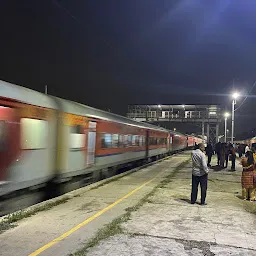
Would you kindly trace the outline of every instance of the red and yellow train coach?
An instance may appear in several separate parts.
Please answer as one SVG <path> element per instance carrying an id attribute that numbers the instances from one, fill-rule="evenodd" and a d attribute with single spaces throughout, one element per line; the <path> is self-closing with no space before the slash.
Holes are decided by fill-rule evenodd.
<path id="1" fill-rule="evenodd" d="M 43 184 L 52 178 L 55 169 L 56 139 L 56 123 L 57 107 L 55 103 L 51 98 L 28 89 L 17 86 L 1 81 L 0 84 L 0 170 L 0 196 L 8 194 L 12 192 L 28 188 L 32 189 L 39 184 Z"/>
<path id="2" fill-rule="evenodd" d="M 71 188 L 79 187 L 83 183 L 89 182 L 115 174 L 115 169 L 128 164 L 143 160 L 147 161 L 153 158 L 166 155 L 172 152 L 187 148 L 187 136 L 145 123 L 137 122 L 127 118 L 93 108 L 74 102 L 42 94 L 38 92 L 0 81 L 0 196 L 5 196 L 19 190 L 42 187 L 47 190 L 69 182 L 74 181 L 77 185 Z"/>

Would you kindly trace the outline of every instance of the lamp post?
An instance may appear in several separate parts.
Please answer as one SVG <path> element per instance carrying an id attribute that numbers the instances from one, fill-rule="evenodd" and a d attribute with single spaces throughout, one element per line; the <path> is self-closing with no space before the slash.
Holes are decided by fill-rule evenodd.
<path id="1" fill-rule="evenodd" d="M 227 140 L 227 118 L 228 118 L 230 114 L 227 112 L 224 114 L 225 122 L 224 129 L 225 129 L 224 134 L 225 138 L 224 136 L 225 142 L 226 144 Z"/>
<path id="2" fill-rule="evenodd" d="M 235 108 L 236 100 L 239 96 L 238 92 L 234 92 L 232 96 L 233 100 L 232 101 L 232 123 L 231 138 L 231 142 L 233 145 L 234 139 L 234 116 Z"/>

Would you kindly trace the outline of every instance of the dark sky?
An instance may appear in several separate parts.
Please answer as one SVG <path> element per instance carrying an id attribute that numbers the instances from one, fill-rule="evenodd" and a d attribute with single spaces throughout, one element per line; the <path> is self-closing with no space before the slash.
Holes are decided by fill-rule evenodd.
<path id="1" fill-rule="evenodd" d="M 42 92 L 46 83 L 49 87 L 49 93 L 61 97 L 104 109 L 110 109 L 115 113 L 126 114 L 127 104 L 163 104 L 220 103 L 231 109 L 231 101 L 228 95 L 232 90 L 234 78 L 234 88 L 245 92 L 250 90 L 256 77 L 256 0 L 213 0 L 209 1 L 201 0 L 24 0 L 0 0 L 0 11 L 1 36 L 0 41 L 0 79 L 25 86 Z M 250 92 L 250 96 L 236 113 L 237 119 L 237 132 L 241 133 L 247 130 L 253 130 L 256 126 L 253 95 L 256 89 Z"/>

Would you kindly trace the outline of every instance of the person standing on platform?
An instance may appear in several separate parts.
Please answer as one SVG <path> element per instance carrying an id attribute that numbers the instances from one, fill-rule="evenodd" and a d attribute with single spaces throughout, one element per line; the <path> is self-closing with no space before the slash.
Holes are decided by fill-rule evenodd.
<path id="1" fill-rule="evenodd" d="M 255 199 L 254 183 L 253 179 L 254 165 L 254 159 L 253 154 L 251 151 L 247 151 L 249 152 L 246 152 L 245 157 L 242 158 L 241 163 L 243 167 L 242 176 L 241 178 L 242 192 L 243 199 L 246 200 L 254 201 Z"/>
<path id="2" fill-rule="evenodd" d="M 224 168 L 225 160 L 225 143 L 221 143 L 220 146 L 219 156 L 220 160 L 219 164 L 222 169 Z"/>
<path id="3" fill-rule="evenodd" d="M 235 171 L 235 167 L 236 155 L 235 149 L 231 144 L 230 147 L 229 151 L 230 157 L 230 159 L 232 164 L 231 165 L 231 170 L 234 171 Z"/>
<path id="4" fill-rule="evenodd" d="M 248 145 L 246 145 L 245 149 L 245 153 L 248 153 L 246 152 L 250 151 L 250 149 Z"/>
<path id="5" fill-rule="evenodd" d="M 256 198 L 256 152 L 255 148 L 252 147 L 251 152 L 252 150 L 254 162 L 253 179 L 253 187 L 254 201 Z"/>
<path id="6" fill-rule="evenodd" d="M 220 165 L 220 150 L 221 144 L 219 141 L 215 146 L 215 151 L 217 155 L 217 165 Z"/>
<path id="7" fill-rule="evenodd" d="M 227 143 L 225 145 L 225 168 L 229 167 L 228 166 L 229 156 L 229 147 Z"/>
<path id="8" fill-rule="evenodd" d="M 197 201 L 198 187 L 198 186 L 200 182 L 201 192 L 201 205 L 206 205 L 205 201 L 206 197 L 208 178 L 208 174 L 209 170 L 207 166 L 206 158 L 204 153 L 205 147 L 203 143 L 198 144 L 199 149 L 193 150 L 191 154 L 192 162 L 192 185 L 191 200 L 191 204 L 193 204 Z"/>
<path id="9" fill-rule="evenodd" d="M 213 153 L 214 153 L 213 148 L 211 144 L 212 143 L 208 143 L 206 149 L 205 147 L 206 154 L 208 157 L 208 161 L 207 166 L 210 167 L 211 165 L 211 161 Z"/>
<path id="10" fill-rule="evenodd" d="M 243 154 L 243 149 L 241 144 L 238 145 L 238 150 L 239 158 L 241 158 Z"/>

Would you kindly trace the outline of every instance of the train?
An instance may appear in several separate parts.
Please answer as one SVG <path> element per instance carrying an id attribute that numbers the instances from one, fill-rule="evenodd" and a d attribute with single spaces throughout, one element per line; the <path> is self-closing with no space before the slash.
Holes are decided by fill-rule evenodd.
<path id="1" fill-rule="evenodd" d="M 87 106 L 79 103 L 45 94 L 17 85 L 12 84 L 4 81 L 0 81 L 0 199 L 4 200 L 16 195 L 21 192 L 41 190 L 50 198 L 80 187 L 114 175 L 121 168 L 134 163 L 151 161 L 178 151 L 193 147 L 194 145 L 202 142 L 201 138 L 194 136 L 190 136 L 149 124 L 132 120 L 128 118 Z"/>
<path id="2" fill-rule="evenodd" d="M 248 139 L 242 140 L 237 140 L 233 142 L 237 145 L 241 144 L 240 145 L 243 147 L 243 151 L 246 145 L 247 145 L 251 148 L 252 148 L 256 149 L 256 137 L 253 137 Z"/>

